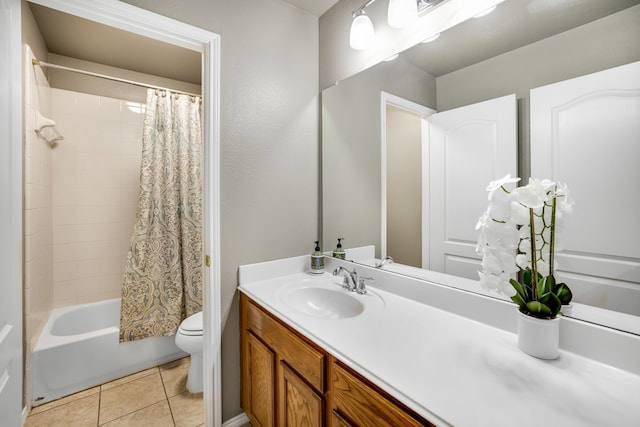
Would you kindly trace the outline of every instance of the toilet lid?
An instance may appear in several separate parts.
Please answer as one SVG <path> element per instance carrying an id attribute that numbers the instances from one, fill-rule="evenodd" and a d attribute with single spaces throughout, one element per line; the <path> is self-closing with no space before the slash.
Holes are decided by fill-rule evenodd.
<path id="1" fill-rule="evenodd" d="M 203 331 L 203 314 L 201 311 L 190 316 L 184 320 L 181 324 L 179 328 L 183 334 L 188 335 L 202 335 Z"/>

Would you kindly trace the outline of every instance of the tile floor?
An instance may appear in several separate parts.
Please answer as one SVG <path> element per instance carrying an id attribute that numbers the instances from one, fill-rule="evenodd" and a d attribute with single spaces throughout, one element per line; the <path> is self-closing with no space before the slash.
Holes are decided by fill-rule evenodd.
<path id="1" fill-rule="evenodd" d="M 25 427 L 95 427 L 99 426 L 114 427 L 196 427 L 204 425 L 204 406 L 202 394 L 190 394 L 186 388 L 186 381 L 189 365 L 189 357 L 182 359 L 130 375 L 116 380 L 34 408 L 29 414 Z"/>

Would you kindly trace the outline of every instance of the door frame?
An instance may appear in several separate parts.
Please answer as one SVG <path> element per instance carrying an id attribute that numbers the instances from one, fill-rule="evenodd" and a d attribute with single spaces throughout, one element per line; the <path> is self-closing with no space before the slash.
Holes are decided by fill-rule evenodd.
<path id="1" fill-rule="evenodd" d="M 428 222 L 424 222 L 424 212 L 428 211 L 429 195 L 429 190 L 424 184 L 429 175 L 428 164 L 429 130 L 427 118 L 437 111 L 430 108 L 381 90 L 380 118 L 381 162 L 381 223 L 380 246 L 380 258 L 383 259 L 387 254 L 387 155 L 387 140 L 386 136 L 387 120 L 386 108 L 389 105 L 402 109 L 410 113 L 421 117 L 422 124 L 421 129 L 422 163 L 422 209 L 423 213 L 422 242 L 422 256 L 423 264 L 422 268 L 429 268 L 424 263 L 429 260 L 428 253 L 429 244 L 428 243 Z"/>
<path id="2" fill-rule="evenodd" d="M 221 426 L 221 333 L 220 256 L 220 161 L 220 35 L 119 1 L 109 0 L 26 0 L 31 2 L 102 24 L 202 53 L 203 140 L 204 150 L 204 251 L 210 258 L 210 267 L 205 269 L 203 321 L 204 333 L 203 367 L 204 385 L 205 418 L 207 427 Z M 18 193 L 22 197 L 21 181 L 12 187 L 12 200 Z M 21 145 L 22 133 L 22 129 L 14 131 L 15 144 Z M 14 228 L 21 230 L 21 214 L 13 223 Z M 20 160 L 15 174 L 22 175 L 22 161 Z M 21 88 L 22 76 L 16 86 Z"/>
<path id="3" fill-rule="evenodd" d="M 14 0 L 2 0 L 0 4 L 0 12 L 2 16 L 1 43 L 6 50 L 0 73 L 0 123 L 2 127 L 0 139 L 0 196 L 3 201 L 0 211 L 0 233 L 2 240 L 0 247 L 0 291 L 5 304 L 8 304 L 8 312 L 3 310 L 4 322 L 0 323 L 0 341 L 4 342 L 3 348 L 0 352 L 0 390 L 2 397 L 0 404 L 0 417 L 8 423 L 23 422 L 27 414 L 22 405 L 24 391 L 23 382 L 24 373 L 23 358 L 23 311 L 23 186 L 22 168 L 23 158 L 22 138 L 23 134 L 21 18 L 21 2 Z"/>

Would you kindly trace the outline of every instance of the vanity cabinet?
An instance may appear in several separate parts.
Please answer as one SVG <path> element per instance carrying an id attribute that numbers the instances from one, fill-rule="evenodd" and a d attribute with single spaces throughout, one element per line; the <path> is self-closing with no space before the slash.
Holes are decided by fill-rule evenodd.
<path id="1" fill-rule="evenodd" d="M 386 397 L 384 392 L 378 389 L 363 378 L 334 359 L 330 365 L 332 421 L 332 427 L 356 427 L 401 426 L 406 427 L 433 426 L 430 423 L 405 408 L 398 402 L 393 401 L 390 397 Z"/>
<path id="2" fill-rule="evenodd" d="M 320 427 L 325 425 L 325 405 L 326 383 L 325 379 L 326 355 L 321 349 L 261 309 L 243 294 L 241 300 L 241 321 L 242 341 L 241 345 L 242 369 L 242 405 L 254 427 L 272 427 L 299 426 Z"/>
<path id="3" fill-rule="evenodd" d="M 326 352 L 321 348 L 261 308 L 241 292 L 240 303 L 241 315 L 242 405 L 254 427 L 313 427 L 317 426 L 346 427 L 389 426 L 406 427 L 431 425 Z"/>

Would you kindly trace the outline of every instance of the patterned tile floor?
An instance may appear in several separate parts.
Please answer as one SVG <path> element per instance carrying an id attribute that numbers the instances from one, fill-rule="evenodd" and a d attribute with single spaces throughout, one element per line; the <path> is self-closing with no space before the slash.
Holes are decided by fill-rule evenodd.
<path id="1" fill-rule="evenodd" d="M 204 406 L 202 394 L 190 394 L 186 388 L 186 381 L 189 365 L 189 357 L 182 359 L 130 375 L 116 380 L 34 408 L 29 414 L 25 427 L 95 427 L 99 426 L 116 427 L 198 427 L 204 425 Z"/>

